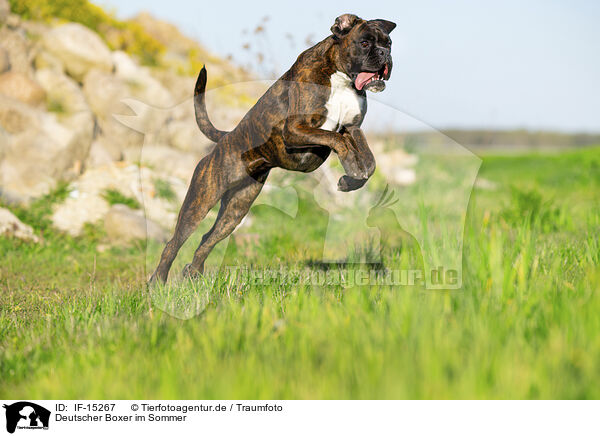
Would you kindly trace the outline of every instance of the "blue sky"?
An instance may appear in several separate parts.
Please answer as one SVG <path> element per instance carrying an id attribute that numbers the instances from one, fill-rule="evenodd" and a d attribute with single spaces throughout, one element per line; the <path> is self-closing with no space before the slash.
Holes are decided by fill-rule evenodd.
<path id="1" fill-rule="evenodd" d="M 394 70 L 386 91 L 377 95 L 376 99 L 438 129 L 449 127 L 480 128 L 521 128 L 600 132 L 600 2 L 536 0 L 522 1 L 359 1 L 329 2 L 308 0 L 276 1 L 256 0 L 236 3 L 231 1 L 131 0 L 96 0 L 97 4 L 114 8 L 119 16 L 125 18 L 144 10 L 176 24 L 188 35 L 198 40 L 219 56 L 230 55 L 242 65 L 252 65 L 265 76 L 271 68 L 283 73 L 306 46 L 304 41 L 310 34 L 315 42 L 326 37 L 335 17 L 348 11 L 367 19 L 386 18 L 399 24 L 392 34 Z M 261 68 L 242 46 L 247 41 L 264 46 L 268 68 Z M 252 32 L 265 16 L 269 17 L 263 39 L 252 36 Z M 288 33 L 294 36 L 295 46 L 285 37 Z"/>

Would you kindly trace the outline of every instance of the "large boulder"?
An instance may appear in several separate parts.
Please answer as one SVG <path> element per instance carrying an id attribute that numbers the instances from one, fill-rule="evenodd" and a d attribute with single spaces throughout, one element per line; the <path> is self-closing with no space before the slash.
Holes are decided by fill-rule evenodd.
<path id="1" fill-rule="evenodd" d="M 185 181 L 189 182 L 196 166 L 198 162 L 197 158 L 187 153 L 182 152 L 166 146 L 156 145 L 145 145 L 141 152 L 141 160 L 142 164 L 150 166 L 157 173 L 167 176 L 173 176 Z"/>
<path id="2" fill-rule="evenodd" d="M 83 25 L 76 23 L 68 23 L 55 28 L 43 36 L 41 43 L 44 48 L 59 59 L 60 59 L 68 74 L 78 81 L 82 81 L 87 72 L 93 68 L 103 71 L 110 72 L 113 68 L 113 64 L 110 50 L 98 35 Z"/>
<path id="3" fill-rule="evenodd" d="M 55 114 L 35 109 L 18 101 L 0 95 L 0 126 L 7 134 L 7 139 L 3 141 L 3 157 L 0 163 L 0 185 L 4 195 L 9 195 L 13 198 L 19 198 L 26 203 L 32 198 L 48 193 L 60 179 L 71 179 L 78 175 L 81 168 L 81 161 L 86 154 L 90 144 L 84 142 L 80 133 L 60 123 Z"/>
<path id="4" fill-rule="evenodd" d="M 161 82 L 164 87 L 167 88 L 177 103 L 180 103 L 184 101 L 190 101 L 193 95 L 194 86 L 196 78 L 188 76 L 183 76 L 179 74 L 171 69 L 161 69 L 152 71 L 154 77 Z"/>
<path id="5" fill-rule="evenodd" d="M 199 129 L 194 118 L 186 118 L 188 119 L 170 120 L 165 126 L 165 130 L 168 142 L 170 146 L 183 151 L 203 155 L 207 153 L 214 144 Z"/>
<path id="6" fill-rule="evenodd" d="M 161 83 L 152 77 L 147 69 L 138 66 L 125 53 L 116 52 L 114 57 L 116 68 L 115 74 L 111 74 L 95 69 L 89 72 L 86 76 L 83 83 L 83 89 L 85 96 L 98 120 L 98 124 L 103 135 L 116 147 L 123 151 L 132 148 L 139 150 L 145 139 L 148 141 L 152 132 L 159 131 L 169 117 L 169 111 L 162 109 L 170 106 L 173 102 L 171 95 Z M 122 123 L 122 117 L 129 119 L 134 118 L 136 127 L 132 128 L 126 123 Z"/>
<path id="7" fill-rule="evenodd" d="M 13 71 L 8 71 L 0 75 L 0 94 L 7 96 L 33 106 L 39 105 L 45 101 L 46 94 L 43 88 L 38 83 L 31 79 L 25 74 Z"/>
<path id="8" fill-rule="evenodd" d="M 136 240 L 152 239 L 162 242 L 166 242 L 168 236 L 165 230 L 151 220 L 146 219 L 142 211 L 132 209 L 122 204 L 114 204 L 104 218 L 104 227 L 108 237 L 115 242 L 130 242 Z"/>
<path id="9" fill-rule="evenodd" d="M 61 60 L 57 57 L 51 53 L 44 49 L 37 50 L 33 60 L 34 65 L 36 70 L 51 69 L 60 72 L 64 72 L 64 66 Z"/>
<path id="10" fill-rule="evenodd" d="M 115 148 L 122 149 L 129 147 L 140 147 L 143 142 L 143 135 L 136 131 L 131 129 L 114 118 L 113 114 L 122 114 L 131 115 L 131 110 L 120 101 L 131 96 L 131 94 L 126 83 L 113 75 L 102 71 L 94 69 L 87 74 L 83 83 L 83 92 L 93 112 L 96 116 L 98 124 L 103 135 L 114 144 Z"/>
<path id="11" fill-rule="evenodd" d="M 0 125 L 0 162 L 2 161 L 9 146 L 9 142 L 10 136 Z"/>
<path id="12" fill-rule="evenodd" d="M 35 74 L 36 79 L 46 93 L 50 111 L 54 110 L 65 115 L 70 115 L 81 112 L 86 112 L 91 116 L 91 110 L 81 89 L 74 80 L 58 71 L 51 69 L 39 69 Z M 56 106 L 54 109 L 52 105 Z"/>
<path id="13" fill-rule="evenodd" d="M 173 227 L 177 216 L 177 206 L 182 200 L 185 194 L 186 186 L 184 182 L 178 179 L 165 179 L 171 186 L 176 195 L 176 200 L 160 198 L 155 188 L 155 182 L 160 177 L 148 168 L 120 162 L 95 168 L 90 168 L 71 184 L 71 195 L 55 209 L 52 218 L 54 226 L 73 235 L 80 234 L 85 223 L 95 223 L 105 218 L 111 207 L 103 197 L 108 189 L 120 191 L 125 196 L 136 199 L 143 207 L 143 211 L 148 219 L 157 223 L 162 227 L 167 229 Z"/>
<path id="14" fill-rule="evenodd" d="M 46 91 L 49 110 L 54 112 L 60 122 L 74 132 L 76 139 L 79 143 L 75 150 L 76 154 L 72 156 L 73 160 L 82 163 L 86 157 L 93 139 L 95 123 L 94 117 L 81 89 L 75 81 L 58 70 L 48 69 L 43 69 L 36 72 L 36 79 L 44 89 Z"/>
<path id="15" fill-rule="evenodd" d="M 92 142 L 87 158 L 84 164 L 85 168 L 95 168 L 113 164 L 115 162 L 122 160 L 122 152 L 115 147 L 111 147 L 114 144 L 101 135 Z"/>
<path id="16" fill-rule="evenodd" d="M 115 68 L 115 75 L 127 83 L 131 94 L 132 95 L 126 96 L 136 98 L 146 104 L 154 107 L 163 108 L 171 107 L 175 102 L 170 92 L 158 79 L 154 78 L 149 68 L 140 66 L 127 54 L 121 51 L 116 51 L 111 54 Z"/>
<path id="17" fill-rule="evenodd" d="M 8 26 L 0 27 L 0 47 L 5 50 L 8 55 L 9 62 L 11 71 L 21 73 L 31 77 L 32 71 L 30 55 L 31 49 L 31 44 L 26 38 L 23 32 L 11 29 Z"/>
<path id="18" fill-rule="evenodd" d="M 0 74 L 5 72 L 5 71 L 9 70 L 10 66 L 10 62 L 7 50 L 1 47 L 0 48 Z"/>
<path id="19" fill-rule="evenodd" d="M 0 0 L 0 25 L 2 25 L 3 24 L 10 13 L 10 6 L 8 0 Z"/>
<path id="20" fill-rule="evenodd" d="M 4 208 L 0 208 L 0 236 L 7 237 L 12 237 L 28 241 L 36 242 L 40 242 L 40 238 L 35 235 L 31 227 L 23 223 L 13 214 L 8 210 Z"/>

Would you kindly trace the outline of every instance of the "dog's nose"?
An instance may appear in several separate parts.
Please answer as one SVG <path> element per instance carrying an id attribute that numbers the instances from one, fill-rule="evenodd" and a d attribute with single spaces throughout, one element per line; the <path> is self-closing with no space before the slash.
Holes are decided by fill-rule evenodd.
<path id="1" fill-rule="evenodd" d="M 385 58 L 385 57 L 389 56 L 390 50 L 387 48 L 382 47 L 378 47 L 376 51 L 377 55 Z"/>

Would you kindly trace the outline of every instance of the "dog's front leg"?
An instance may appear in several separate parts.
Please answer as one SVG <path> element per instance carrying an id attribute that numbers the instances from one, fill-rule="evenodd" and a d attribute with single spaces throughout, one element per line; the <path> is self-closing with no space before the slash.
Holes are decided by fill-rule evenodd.
<path id="1" fill-rule="evenodd" d="M 346 157 L 346 161 L 357 161 L 353 165 L 364 170 L 362 177 L 357 178 L 348 174 L 341 177 L 338 182 L 338 190 L 345 192 L 352 191 L 358 189 L 364 185 L 370 176 L 374 173 L 376 166 L 375 158 L 369 147 L 363 131 L 358 127 L 347 127 L 342 132 L 343 136 L 348 138 L 352 145 L 350 150 Z M 340 160 L 345 169 L 344 163 L 340 157 Z"/>
<path id="2" fill-rule="evenodd" d="M 369 172 L 361 159 L 357 158 L 359 153 L 357 152 L 355 142 L 351 134 L 344 135 L 338 132 L 334 132 L 311 126 L 301 117 L 289 117 L 285 124 L 283 135 L 286 147 L 290 151 L 295 151 L 310 148 L 316 145 L 328 147 L 336 153 L 347 175 L 354 179 L 367 179 Z"/>
<path id="3" fill-rule="evenodd" d="M 316 145 L 328 147 L 336 153 L 347 175 L 354 179 L 367 179 L 369 175 L 369 168 L 364 165 L 365 159 L 361 159 L 359 150 L 367 143 L 359 128 L 358 132 L 350 131 L 345 135 L 341 133 L 321 128 L 327 116 L 326 102 L 329 96 L 329 88 L 316 86 L 303 83 L 291 83 L 289 89 L 289 103 L 287 116 L 282 134 L 286 149 L 290 152 L 311 148 Z"/>

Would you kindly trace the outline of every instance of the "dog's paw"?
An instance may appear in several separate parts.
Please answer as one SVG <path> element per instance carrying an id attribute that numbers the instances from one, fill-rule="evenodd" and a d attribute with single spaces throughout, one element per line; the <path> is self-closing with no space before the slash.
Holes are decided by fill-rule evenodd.
<path id="1" fill-rule="evenodd" d="M 354 178 L 344 175 L 339 179 L 338 184 L 338 190 L 343 192 L 347 192 L 356 190 L 362 187 L 366 183 L 368 179 L 364 178 L 365 179 L 358 179 Z"/>
<path id="2" fill-rule="evenodd" d="M 152 288 L 156 286 L 160 283 L 164 283 L 164 279 L 163 281 L 158 275 L 157 272 L 154 272 L 147 282 L 147 284 L 146 284 L 148 288 Z"/>
<path id="3" fill-rule="evenodd" d="M 191 264 L 186 264 L 183 269 L 182 272 L 182 277 L 186 279 L 190 279 L 194 280 L 199 278 L 202 275 L 203 271 L 201 271 L 196 268 Z"/>

